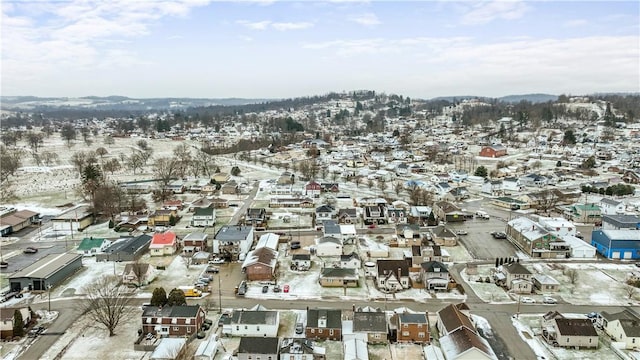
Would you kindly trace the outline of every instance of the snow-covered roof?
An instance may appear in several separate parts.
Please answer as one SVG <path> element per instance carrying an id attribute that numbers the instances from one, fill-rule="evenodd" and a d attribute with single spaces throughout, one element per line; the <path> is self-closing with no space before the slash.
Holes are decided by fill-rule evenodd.
<path id="1" fill-rule="evenodd" d="M 173 360 L 180 351 L 186 344 L 186 339 L 182 338 L 162 338 L 156 348 L 153 352 L 150 357 L 151 360 Z"/>
<path id="2" fill-rule="evenodd" d="M 602 230 L 602 233 L 606 235 L 609 239 L 616 240 L 626 240 L 635 241 L 640 240 L 640 231 L 636 230 Z"/>
<path id="3" fill-rule="evenodd" d="M 517 231 L 522 234 L 522 236 L 529 240 L 534 240 L 546 235 L 550 233 L 539 224 L 525 217 L 520 217 L 509 221 L 508 224 Z"/>

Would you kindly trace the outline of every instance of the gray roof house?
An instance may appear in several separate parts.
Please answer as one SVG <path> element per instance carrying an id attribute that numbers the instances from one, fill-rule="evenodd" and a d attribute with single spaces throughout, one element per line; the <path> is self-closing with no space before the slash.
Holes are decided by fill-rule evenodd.
<path id="1" fill-rule="evenodd" d="M 237 352 L 237 356 L 238 360 L 265 359 L 277 359 L 280 345 L 279 337 L 242 337 L 240 341 Z"/>

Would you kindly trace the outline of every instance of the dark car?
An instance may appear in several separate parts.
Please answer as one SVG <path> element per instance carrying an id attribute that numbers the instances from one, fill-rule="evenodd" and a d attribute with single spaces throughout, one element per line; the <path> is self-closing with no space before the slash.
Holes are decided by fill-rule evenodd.
<path id="1" fill-rule="evenodd" d="M 300 249 L 301 247 L 300 241 L 292 241 L 290 244 L 290 248 L 293 250 L 294 249 Z"/>
<path id="2" fill-rule="evenodd" d="M 38 249 L 30 246 L 31 247 L 26 247 L 23 251 L 24 253 L 29 254 L 37 253 L 38 251 Z"/>
<path id="3" fill-rule="evenodd" d="M 506 233 L 499 231 L 495 231 L 490 234 L 492 235 L 494 239 L 507 239 L 507 237 Z"/>
<path id="4" fill-rule="evenodd" d="M 217 267 L 209 266 L 206 271 L 208 273 L 219 273 L 220 269 L 221 268 Z"/>
<path id="5" fill-rule="evenodd" d="M 267 293 L 269 289 L 269 287 L 265 285 L 265 286 L 262 287 L 262 293 Z"/>

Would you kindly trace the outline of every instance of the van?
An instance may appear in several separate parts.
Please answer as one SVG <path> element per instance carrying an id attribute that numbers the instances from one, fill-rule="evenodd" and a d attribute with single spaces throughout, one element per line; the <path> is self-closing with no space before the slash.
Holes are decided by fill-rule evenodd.
<path id="1" fill-rule="evenodd" d="M 305 315 L 301 313 L 299 313 L 296 318 L 295 331 L 296 334 L 302 334 L 304 331 L 304 321 Z"/>
<path id="2" fill-rule="evenodd" d="M 479 210 L 475 212 L 476 219 L 477 218 L 483 219 L 487 220 L 491 218 L 490 217 L 489 214 L 484 211 L 480 210 Z"/>

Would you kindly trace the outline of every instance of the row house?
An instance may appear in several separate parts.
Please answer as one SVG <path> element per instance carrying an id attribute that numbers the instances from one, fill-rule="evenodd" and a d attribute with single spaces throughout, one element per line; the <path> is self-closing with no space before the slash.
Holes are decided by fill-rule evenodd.
<path id="1" fill-rule="evenodd" d="M 269 207 L 274 208 L 283 208 L 283 207 L 287 208 L 296 207 L 308 208 L 314 206 L 313 200 L 309 198 L 303 197 L 272 197 L 269 203 Z"/>
<path id="2" fill-rule="evenodd" d="M 177 337 L 190 336 L 196 334 L 201 328 L 206 316 L 205 310 L 198 305 L 183 305 L 181 306 L 167 306 L 163 307 L 151 306 L 145 306 L 142 316 L 142 329 L 145 334 L 149 333 L 160 336 Z"/>

